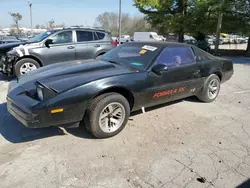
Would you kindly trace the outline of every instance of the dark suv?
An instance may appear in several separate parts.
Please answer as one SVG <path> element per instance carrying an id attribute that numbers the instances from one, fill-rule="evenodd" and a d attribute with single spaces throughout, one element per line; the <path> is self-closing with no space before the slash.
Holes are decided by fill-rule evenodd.
<path id="1" fill-rule="evenodd" d="M 114 47 L 116 47 L 112 44 L 112 40 L 108 32 L 102 30 L 82 28 L 67 28 L 69 29 L 53 30 L 49 31 L 40 34 L 17 47 L 15 47 L 11 50 L 6 53 L 6 55 L 1 57 L 0 64 L 0 72 L 10 75 L 14 75 L 19 76 L 25 74 L 30 71 L 49 64 L 68 61 L 86 59 L 93 59 L 105 53 Z"/>

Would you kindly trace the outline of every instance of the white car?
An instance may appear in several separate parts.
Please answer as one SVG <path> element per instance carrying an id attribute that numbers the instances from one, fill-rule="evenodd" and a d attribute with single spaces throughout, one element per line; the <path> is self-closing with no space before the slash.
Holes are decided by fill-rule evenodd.
<path id="1" fill-rule="evenodd" d="M 207 41 L 210 43 L 208 44 L 215 45 L 216 41 L 216 37 L 211 35 L 210 34 L 207 38 Z M 223 44 L 223 40 L 220 36 L 219 45 Z"/>
<path id="2" fill-rule="evenodd" d="M 211 45 L 215 44 L 216 38 L 216 37 L 209 35 L 208 37 L 207 35 L 207 40 Z"/>
<path id="3" fill-rule="evenodd" d="M 193 36 L 185 35 L 184 36 L 184 42 L 190 44 L 195 44 L 197 41 L 196 40 Z"/>
<path id="4" fill-rule="evenodd" d="M 162 41 L 162 38 L 155 32 L 135 32 L 134 35 L 133 40 L 136 41 Z"/>
<path id="5" fill-rule="evenodd" d="M 130 36 L 128 35 L 122 35 L 120 39 L 121 44 L 122 43 L 125 43 L 130 41 Z"/>
<path id="6" fill-rule="evenodd" d="M 163 40 L 161 41 L 166 41 L 166 38 L 164 36 L 160 35 L 157 35 Z"/>
<path id="7" fill-rule="evenodd" d="M 245 41 L 245 43 L 247 43 L 249 39 L 249 37 L 244 37 Z"/>
<path id="8" fill-rule="evenodd" d="M 112 39 L 112 41 L 114 41 L 118 42 L 118 38 L 116 37 L 111 37 Z"/>

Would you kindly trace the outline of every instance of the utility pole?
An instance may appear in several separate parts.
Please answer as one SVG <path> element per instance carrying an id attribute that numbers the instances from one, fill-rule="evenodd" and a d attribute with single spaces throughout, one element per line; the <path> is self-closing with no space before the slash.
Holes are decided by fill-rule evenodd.
<path id="1" fill-rule="evenodd" d="M 218 55 L 219 44 L 220 40 L 220 34 L 222 22 L 223 16 L 223 8 L 225 1 L 226 0 L 221 0 L 221 3 L 219 13 L 217 25 L 216 35 L 215 50 L 215 55 Z"/>
<path id="2" fill-rule="evenodd" d="M 121 0 L 119 0 L 119 46 L 121 43 L 121 22 L 122 18 L 121 11 L 122 13 L 121 6 Z"/>
<path id="3" fill-rule="evenodd" d="M 32 19 L 32 4 L 29 0 L 28 3 L 28 4 L 30 8 L 30 15 L 31 29 L 31 36 L 33 36 L 33 32 Z"/>

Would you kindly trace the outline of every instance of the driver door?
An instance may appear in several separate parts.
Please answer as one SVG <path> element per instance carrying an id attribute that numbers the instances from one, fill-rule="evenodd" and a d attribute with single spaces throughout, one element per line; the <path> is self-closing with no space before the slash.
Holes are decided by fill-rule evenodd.
<path id="1" fill-rule="evenodd" d="M 182 47 L 165 48 L 159 56 L 156 61 L 154 65 L 159 64 L 163 64 L 167 66 L 167 69 L 162 71 L 160 74 L 157 74 L 152 71 L 149 72 L 148 79 L 147 81 L 153 85 L 146 93 L 147 101 L 150 101 L 149 105 L 151 106 L 179 99 L 184 98 L 193 94 L 202 84 L 201 74 L 199 64 L 196 63 L 194 54 L 190 47 L 184 47 L 180 46 Z"/>
<path id="2" fill-rule="evenodd" d="M 40 53 L 39 53 L 44 64 L 45 65 L 60 62 L 70 61 L 75 60 L 75 43 L 73 40 L 73 32 L 71 31 L 63 31 L 55 34 L 48 38 L 53 40 L 53 44 L 50 44 L 49 48 L 45 46 L 41 49 Z"/>

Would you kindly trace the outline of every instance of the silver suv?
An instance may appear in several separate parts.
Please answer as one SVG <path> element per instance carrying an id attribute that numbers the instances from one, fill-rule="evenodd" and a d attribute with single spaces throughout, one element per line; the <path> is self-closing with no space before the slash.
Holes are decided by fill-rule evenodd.
<path id="1" fill-rule="evenodd" d="M 105 53 L 114 47 L 116 47 L 112 44 L 112 40 L 108 32 L 106 32 L 103 30 L 80 28 L 69 28 L 67 29 L 55 30 L 51 30 L 44 33 L 40 34 L 17 47 L 15 47 L 11 50 L 6 53 L 6 55 L 1 58 L 0 63 L 0 71 L 6 74 L 19 76 L 27 73 L 32 70 L 36 69 L 40 67 L 59 62 L 71 61 L 75 60 L 88 59 L 93 59 Z"/>

